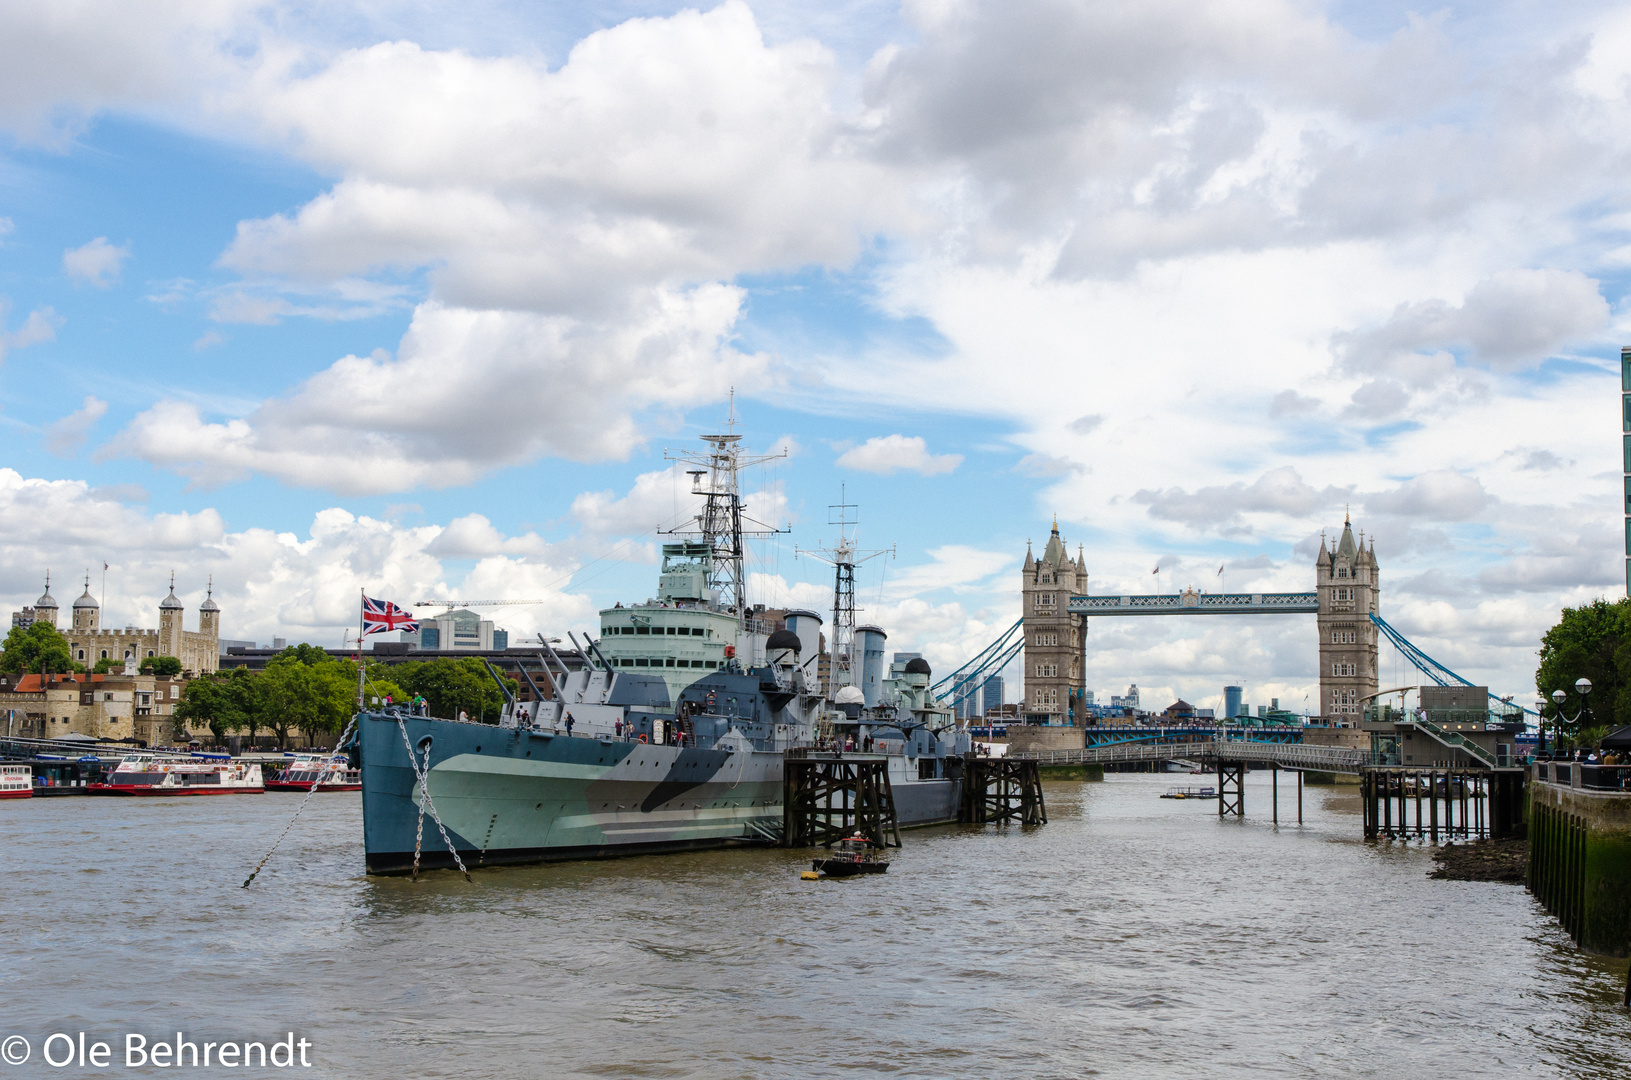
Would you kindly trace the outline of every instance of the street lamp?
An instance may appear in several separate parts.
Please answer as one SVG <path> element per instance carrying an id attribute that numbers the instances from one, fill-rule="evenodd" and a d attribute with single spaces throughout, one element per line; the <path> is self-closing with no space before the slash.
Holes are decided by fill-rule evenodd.
<path id="1" fill-rule="evenodd" d="M 1575 682 L 1575 689 L 1581 698 L 1581 707 L 1573 717 L 1565 717 L 1561 708 L 1567 698 L 1567 692 L 1561 688 L 1554 690 L 1551 696 L 1556 708 L 1560 728 L 1562 721 L 1566 720 L 1573 725 L 1583 716 L 1588 714 L 1587 699 L 1592 689 L 1592 684 L 1588 678 L 1582 677 Z M 1540 750 L 1544 753 L 1544 724 L 1542 720 Z"/>

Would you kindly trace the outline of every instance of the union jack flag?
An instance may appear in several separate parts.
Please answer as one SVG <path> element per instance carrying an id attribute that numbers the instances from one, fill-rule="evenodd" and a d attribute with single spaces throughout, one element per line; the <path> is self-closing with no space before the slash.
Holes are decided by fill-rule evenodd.
<path id="1" fill-rule="evenodd" d="M 400 630 L 412 633 L 417 632 L 420 628 L 416 617 L 389 601 L 379 600 L 363 596 L 363 637 L 369 636 L 374 633 Z"/>

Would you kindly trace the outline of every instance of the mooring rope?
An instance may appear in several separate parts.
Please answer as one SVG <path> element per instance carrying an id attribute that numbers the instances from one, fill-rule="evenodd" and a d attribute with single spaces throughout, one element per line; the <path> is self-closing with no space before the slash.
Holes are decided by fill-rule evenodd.
<path id="1" fill-rule="evenodd" d="M 247 889 L 266 864 L 293 826 L 297 818 L 320 788 L 321 780 L 314 782 L 307 796 L 299 805 L 282 832 L 278 836 L 266 854 L 244 882 L 242 888 Z M 355 726 L 357 718 L 354 716 L 343 732 L 340 739 L 336 744 L 337 749 L 343 745 Z"/>
<path id="2" fill-rule="evenodd" d="M 423 815 L 428 810 L 458 868 L 468 882 L 473 882 L 455 847 L 452 843 L 430 796 L 426 779 L 428 769 L 422 770 L 407 732 L 404 719 L 399 714 L 397 721 L 413 768 L 417 779 L 422 799 L 420 807 L 419 828 L 421 836 Z M 414 880 L 417 880 L 420 844 L 417 838 L 413 871 Z M 427 766 L 429 755 L 427 748 L 426 759 Z"/>

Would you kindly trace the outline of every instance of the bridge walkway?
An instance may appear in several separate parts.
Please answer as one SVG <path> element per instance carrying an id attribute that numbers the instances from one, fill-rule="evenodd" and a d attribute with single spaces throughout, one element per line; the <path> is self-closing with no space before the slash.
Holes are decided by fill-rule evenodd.
<path id="1" fill-rule="evenodd" d="M 1357 774 L 1370 763 L 1370 752 L 1340 747 L 1320 747 L 1289 743 L 1273 743 L 1226 740 L 1125 744 L 1066 750 L 1018 751 L 1007 756 L 1022 760 L 1035 760 L 1041 765 L 1081 765 L 1186 760 L 1212 764 L 1217 762 L 1274 765 L 1282 769 L 1350 773 Z"/>

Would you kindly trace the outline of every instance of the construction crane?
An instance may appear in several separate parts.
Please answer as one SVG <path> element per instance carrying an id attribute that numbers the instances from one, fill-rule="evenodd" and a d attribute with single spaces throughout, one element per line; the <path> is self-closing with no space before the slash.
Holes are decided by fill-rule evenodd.
<path id="1" fill-rule="evenodd" d="M 549 600 L 488 600 L 478 601 L 456 600 L 427 600 L 418 602 L 412 605 L 416 607 L 435 606 L 445 606 L 450 610 L 462 607 L 534 606 L 553 602 Z"/>

